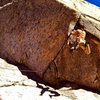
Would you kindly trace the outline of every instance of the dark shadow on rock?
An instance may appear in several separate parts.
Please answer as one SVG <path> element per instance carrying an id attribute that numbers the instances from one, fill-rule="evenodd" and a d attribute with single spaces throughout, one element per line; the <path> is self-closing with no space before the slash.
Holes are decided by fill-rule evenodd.
<path id="1" fill-rule="evenodd" d="M 92 89 L 88 87 L 81 85 L 77 84 L 73 82 L 66 81 L 64 86 L 63 87 L 69 88 L 70 87 L 69 91 L 70 90 L 76 90 L 83 89 L 87 91 L 88 91 L 99 94 L 100 96 L 100 91 L 98 91 L 94 89 Z"/>
<path id="2" fill-rule="evenodd" d="M 34 72 L 26 66 L 19 64 L 21 65 L 17 64 L 18 67 L 22 74 L 27 76 L 28 78 L 40 83 L 47 85 L 47 83 L 42 79 Z"/>
<path id="3" fill-rule="evenodd" d="M 88 87 L 74 83 L 74 82 L 67 81 L 63 81 L 59 82 L 59 85 L 58 86 L 49 84 L 50 83 L 47 83 L 42 79 L 34 72 L 31 72 L 33 71 L 26 66 L 17 64 L 17 65 L 19 69 L 22 73 L 22 74 L 27 76 L 29 78 L 35 81 L 36 81 L 37 85 L 37 87 L 42 89 L 41 94 L 39 95 L 43 95 L 46 91 L 48 91 L 53 94 L 55 95 L 49 95 L 52 99 L 52 96 L 60 96 L 60 94 L 54 91 L 49 90 L 48 86 L 47 88 L 45 88 L 37 83 L 41 83 L 47 86 L 47 85 L 53 87 L 55 89 L 59 89 L 63 87 L 67 87 L 67 88 L 71 87 L 70 90 L 75 90 L 82 89 L 93 92 L 94 93 L 96 93 L 100 95 L 100 91 L 98 91 L 94 89 L 92 89 Z"/>
<path id="4" fill-rule="evenodd" d="M 43 90 L 41 91 L 40 95 L 42 95 L 47 91 L 51 93 L 51 95 L 49 95 L 51 99 L 53 96 L 60 96 L 60 94 L 59 93 L 55 91 L 49 90 L 49 87 L 44 87 L 38 83 L 44 84 L 46 86 L 50 86 L 54 88 L 54 89 L 58 89 L 58 90 L 63 87 L 69 88 L 70 87 L 69 91 L 70 90 L 75 90 L 82 89 L 93 92 L 94 93 L 96 93 L 100 95 L 100 91 L 98 91 L 94 89 L 89 88 L 85 86 L 77 84 L 73 82 L 67 81 L 63 81 L 59 82 L 59 86 L 53 85 L 53 86 L 50 84 L 46 82 L 42 79 L 34 72 L 26 66 L 24 65 L 19 64 L 15 62 L 16 63 L 13 63 L 7 59 L 6 60 L 7 62 L 14 65 L 18 67 L 18 68 L 21 72 L 22 74 L 27 76 L 28 78 L 33 80 L 37 83 L 37 87 Z"/>
<path id="5" fill-rule="evenodd" d="M 44 87 L 37 82 L 36 81 L 37 85 L 37 89 L 38 88 L 42 89 L 40 95 L 42 96 L 45 92 L 49 92 L 52 93 L 48 96 L 50 96 L 50 98 L 58 96 L 59 96 L 61 95 L 57 92 L 49 89 L 49 87 Z"/>
<path id="6" fill-rule="evenodd" d="M 33 71 L 26 66 L 22 64 L 20 64 L 15 61 L 16 62 L 11 62 L 10 60 L 6 58 L 5 60 L 10 64 L 17 66 L 21 73 L 26 76 L 30 79 L 31 79 L 39 83 L 41 83 L 47 85 L 47 83 L 42 79 Z M 4 59 L 3 57 L 2 59 Z"/>

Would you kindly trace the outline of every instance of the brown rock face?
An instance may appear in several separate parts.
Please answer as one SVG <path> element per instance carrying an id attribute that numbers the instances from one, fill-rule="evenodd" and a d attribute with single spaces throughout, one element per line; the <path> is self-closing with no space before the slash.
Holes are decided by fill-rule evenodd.
<path id="1" fill-rule="evenodd" d="M 60 3 L 55 0 L 18 0 L 20 1 L 12 2 L 12 4 L 5 7 L 1 7 L 0 10 L 0 57 L 7 59 L 12 62 L 15 63 L 23 64 L 23 65 L 27 66 L 43 78 L 44 80 L 53 85 L 56 85 L 62 81 L 69 81 L 77 83 L 100 91 L 100 67 L 100 55 L 99 57 L 100 51 L 100 33 L 99 35 L 100 29 L 100 22 L 96 18 L 92 18 L 95 16 L 88 17 L 91 15 L 84 14 L 76 10 L 76 8 L 69 6 L 66 5 L 70 5 L 70 2 L 75 0 L 69 0 L 69 3 L 64 3 L 64 5 Z M 89 42 L 91 50 L 91 54 L 90 55 L 86 55 L 80 48 L 72 52 L 71 52 L 69 47 L 67 44 L 68 34 L 74 27 L 77 28 L 83 28 L 87 33 L 86 40 Z M 92 32 L 91 28 L 95 29 Z M 74 5 L 73 1 L 71 5 Z M 76 5 L 75 7 L 79 5 L 75 4 Z M 80 14 L 81 13 L 81 17 Z"/>
<path id="2" fill-rule="evenodd" d="M 3 58 L 8 59 L 13 62 L 15 62 L 26 65 L 27 66 L 40 75 L 42 75 L 42 74 L 48 66 L 49 64 L 55 57 L 62 47 L 65 42 L 67 38 L 67 34 L 70 26 L 77 21 L 79 14 L 72 10 L 68 8 L 68 9 L 61 4 L 57 2 L 54 0 L 25 0 L 20 1 L 18 2 L 13 2 L 12 5 L 10 5 L 1 9 L 0 12 L 0 53 L 1 51 L 0 56 Z M 74 24 L 72 27 L 73 28 Z"/>
<path id="3" fill-rule="evenodd" d="M 0 0 L 0 6 L 3 6 L 8 3 L 12 1 L 13 0 Z"/>
<path id="4" fill-rule="evenodd" d="M 87 40 L 90 44 L 92 52 L 90 55 L 85 54 L 83 50 L 81 49 L 79 49 L 75 51 L 71 52 L 68 45 L 66 43 L 63 48 L 55 59 L 51 64 L 50 67 L 49 67 L 44 75 L 45 80 L 48 80 L 53 83 L 57 84 L 59 81 L 66 80 L 80 84 L 84 86 L 88 86 L 88 87 L 100 90 L 100 80 L 99 82 L 100 73 L 99 75 L 100 67 L 99 69 L 100 63 L 100 58 L 99 54 L 100 54 L 100 41 L 95 40 L 95 38 L 94 37 L 89 35 L 88 37 L 87 35 Z M 52 79 L 50 78 L 48 77 L 52 77 Z M 95 44 L 98 43 L 99 43 L 99 44 Z M 58 81 L 55 81 L 56 80 Z"/>

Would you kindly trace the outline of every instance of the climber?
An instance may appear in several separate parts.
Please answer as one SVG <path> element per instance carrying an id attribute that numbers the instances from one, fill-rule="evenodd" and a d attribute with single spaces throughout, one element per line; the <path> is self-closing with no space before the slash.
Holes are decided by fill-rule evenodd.
<path id="1" fill-rule="evenodd" d="M 90 54 L 91 53 L 90 46 L 88 42 L 87 43 L 85 39 L 86 35 L 86 32 L 80 29 L 76 29 L 78 30 L 73 30 L 70 34 L 68 38 L 68 42 L 67 43 L 70 47 L 71 51 L 75 50 L 79 48 L 82 48 L 83 50 L 86 54 Z"/>

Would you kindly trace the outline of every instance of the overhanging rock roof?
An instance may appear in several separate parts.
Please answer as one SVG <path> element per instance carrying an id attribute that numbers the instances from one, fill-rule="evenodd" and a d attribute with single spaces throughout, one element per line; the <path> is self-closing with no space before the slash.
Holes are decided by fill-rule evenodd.
<path id="1" fill-rule="evenodd" d="M 90 33 L 97 37 L 99 40 L 100 38 L 100 8 L 83 0 L 56 0 L 63 4 L 67 7 L 68 7 L 75 10 L 76 11 L 80 13 L 81 13 L 79 22 L 83 27 L 84 25 L 84 30 L 85 30 Z"/>

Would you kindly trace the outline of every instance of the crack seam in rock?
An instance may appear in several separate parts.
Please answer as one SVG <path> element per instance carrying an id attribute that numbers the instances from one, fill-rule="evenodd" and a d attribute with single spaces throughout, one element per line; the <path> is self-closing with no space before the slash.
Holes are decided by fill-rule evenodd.
<path id="1" fill-rule="evenodd" d="M 59 54 L 61 52 L 63 48 L 66 44 L 70 35 L 69 35 L 64 42 L 61 48 L 58 52 L 56 56 L 54 58 L 50 63 L 53 61 L 55 61 L 55 60 Z M 78 21 L 79 23 L 80 17 L 81 19 L 81 14 L 78 19 L 76 22 L 76 23 L 73 29 L 71 30 L 74 30 L 77 24 Z"/>
<path id="2" fill-rule="evenodd" d="M 50 66 L 51 63 L 53 62 L 55 63 L 54 61 L 55 61 L 56 58 L 57 58 L 57 57 L 62 50 L 63 48 L 66 44 L 68 40 L 69 36 L 68 37 L 66 37 L 66 39 L 60 49 L 52 61 L 47 65 Z M 79 22 L 80 19 L 81 17 L 81 15 L 80 14 L 73 29 L 72 30 L 74 30 L 77 24 L 77 22 Z M 44 78 L 46 71 L 48 70 L 48 67 L 46 69 L 43 73 L 42 77 Z M 56 67 L 57 67 L 57 66 Z M 58 71 L 58 70 L 57 70 Z M 58 72 L 57 72 L 58 73 Z M 58 77 L 58 76 L 57 77 Z"/>
<path id="3" fill-rule="evenodd" d="M 67 41 L 66 39 L 63 44 L 57 54 L 54 58 L 48 65 L 49 67 L 51 63 L 54 62 L 54 61 L 59 54 L 63 48 Z M 48 69 L 48 66 L 45 71 L 43 73 L 43 79 L 45 75 L 45 74 Z"/>
<path id="4" fill-rule="evenodd" d="M 21 84 L 19 80 L 19 82 L 15 82 L 10 84 L 6 84 L 1 86 L 0 87 L 5 87 L 14 86 L 18 86 L 16 85 L 21 86 L 28 86 L 33 87 L 35 85 L 28 85 L 24 83 L 24 82 L 23 80 Z"/>
<path id="5" fill-rule="evenodd" d="M 0 10 L 2 10 L 2 9 L 11 5 L 15 2 L 18 2 L 18 0 L 12 0 L 12 1 L 8 3 L 3 5 L 4 6 L 0 6 Z"/>
<path id="6" fill-rule="evenodd" d="M 56 64 L 55 61 L 53 61 L 55 66 L 56 72 L 56 78 L 60 78 L 58 77 L 59 73 L 58 75 L 58 69 Z"/>
<path id="7" fill-rule="evenodd" d="M 97 19 L 89 15 L 82 13 L 80 13 L 84 16 L 85 18 L 85 16 L 95 20 L 99 22 L 100 22 L 100 20 Z"/>
<path id="8" fill-rule="evenodd" d="M 2 6 L 0 6 L 0 10 L 2 10 L 4 8 L 13 4 L 13 2 L 14 1 L 10 2 Z"/>

